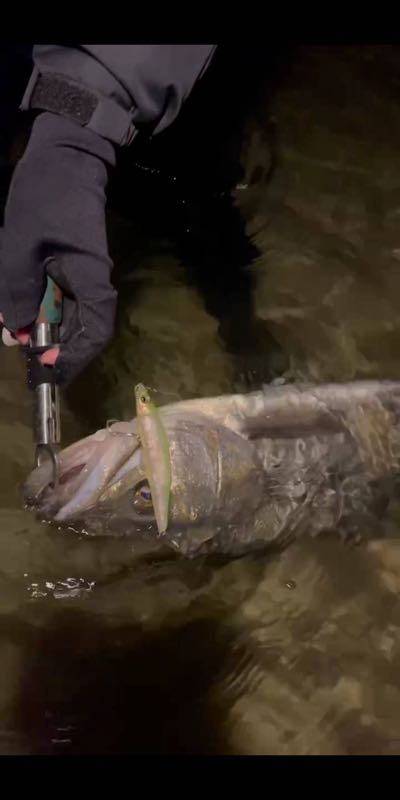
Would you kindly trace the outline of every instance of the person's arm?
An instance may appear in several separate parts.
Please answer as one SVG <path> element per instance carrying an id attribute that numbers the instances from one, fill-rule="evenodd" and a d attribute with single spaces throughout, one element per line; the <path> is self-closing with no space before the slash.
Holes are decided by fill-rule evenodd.
<path id="1" fill-rule="evenodd" d="M 40 113 L 35 121 L 27 148 L 14 173 L 7 203 L 0 255 L 0 311 L 6 328 L 15 333 L 32 325 L 36 319 L 45 288 L 47 275 L 51 275 L 64 291 L 64 315 L 61 339 L 61 351 L 55 366 L 58 383 L 69 383 L 103 347 L 113 333 L 116 297 L 110 281 L 112 264 L 108 253 L 105 222 L 105 192 L 109 171 L 115 164 L 115 147 L 129 145 L 141 127 L 155 134 L 171 123 L 212 57 L 215 45 L 41 45 L 34 48 L 35 67 L 22 101 L 21 109 L 35 109 Z"/>

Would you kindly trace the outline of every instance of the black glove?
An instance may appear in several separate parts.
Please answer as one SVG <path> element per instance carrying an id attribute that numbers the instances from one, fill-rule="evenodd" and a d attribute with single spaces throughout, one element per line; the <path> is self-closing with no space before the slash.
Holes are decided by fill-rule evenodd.
<path id="1" fill-rule="evenodd" d="M 90 130 L 60 116 L 45 112 L 35 120 L 27 148 L 15 170 L 7 202 L 0 258 L 0 307 L 5 327 L 14 333 L 33 324 L 37 317 L 46 286 L 47 275 L 51 276 L 64 292 L 63 324 L 61 330 L 61 351 L 55 365 L 57 383 L 66 384 L 82 370 L 104 346 L 113 333 L 117 294 L 110 284 L 111 261 L 108 254 L 105 218 L 105 189 L 108 177 L 107 169 L 115 165 L 115 151 L 113 145 Z"/>

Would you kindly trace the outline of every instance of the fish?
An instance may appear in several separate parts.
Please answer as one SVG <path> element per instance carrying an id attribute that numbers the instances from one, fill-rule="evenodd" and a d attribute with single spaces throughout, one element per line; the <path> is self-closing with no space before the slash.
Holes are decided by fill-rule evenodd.
<path id="1" fill-rule="evenodd" d="M 151 456 L 147 455 L 142 413 L 129 421 L 116 422 L 61 451 L 59 487 L 51 488 L 51 469 L 46 463 L 32 471 L 21 491 L 25 503 L 39 516 L 66 530 L 84 531 L 88 536 L 131 537 L 154 546 L 159 529 L 166 526 L 167 490 L 169 482 L 168 524 L 161 540 L 170 549 L 188 559 L 214 552 L 234 557 L 254 551 L 286 546 L 294 539 L 334 532 L 345 538 L 377 537 L 391 499 L 398 496 L 400 469 L 400 381 L 359 381 L 344 383 L 267 385 L 257 392 L 184 400 L 158 407 L 157 414 L 168 441 L 170 476 L 167 468 L 166 449 L 157 426 L 157 447 Z M 155 488 L 157 468 L 160 475 L 160 487 Z"/>
<path id="2" fill-rule="evenodd" d="M 168 438 L 160 416 L 156 407 L 152 401 L 149 392 L 144 385 L 140 383 L 135 388 L 138 433 L 141 444 L 144 469 L 150 488 L 153 508 L 159 534 L 165 533 L 168 525 L 168 517 L 171 477 L 170 458 Z"/>

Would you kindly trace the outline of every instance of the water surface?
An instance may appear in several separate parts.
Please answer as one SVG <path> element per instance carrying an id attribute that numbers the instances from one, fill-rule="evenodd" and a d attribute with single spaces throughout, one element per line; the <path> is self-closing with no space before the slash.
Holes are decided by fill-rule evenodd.
<path id="1" fill-rule="evenodd" d="M 400 754 L 400 549 L 396 509 L 387 518 L 387 538 L 355 547 L 334 539 L 300 541 L 279 555 L 192 561 L 138 557 L 129 542 L 97 542 L 41 524 L 22 508 L 18 488 L 32 465 L 31 399 L 25 386 L 24 366 L 14 349 L 0 351 L 0 754 L 52 754 L 133 752 L 263 754 Z M 359 48 L 304 48 L 294 53 L 278 83 L 261 85 L 236 130 L 226 123 L 214 152 L 212 129 L 197 160 L 193 155 L 203 133 L 183 119 L 181 131 L 194 138 L 180 157 L 180 129 L 153 147 L 140 146 L 125 174 L 125 188 L 117 187 L 108 220 L 121 303 L 115 341 L 64 397 L 64 444 L 92 431 L 110 417 L 128 418 L 133 415 L 133 385 L 139 380 L 158 390 L 156 401 L 252 389 L 284 370 L 290 379 L 346 380 L 358 377 L 400 378 L 400 110 L 399 106 L 400 56 L 397 48 L 381 47 Z M 227 200 L 233 184 L 233 211 Z"/>

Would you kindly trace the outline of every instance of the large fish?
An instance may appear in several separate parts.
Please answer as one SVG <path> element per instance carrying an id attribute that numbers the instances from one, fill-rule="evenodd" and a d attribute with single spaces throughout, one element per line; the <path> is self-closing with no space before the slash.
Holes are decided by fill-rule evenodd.
<path id="1" fill-rule="evenodd" d="M 234 395 L 184 401 L 158 408 L 169 441 L 170 469 L 169 525 L 162 539 L 186 557 L 208 552 L 239 553 L 284 542 L 304 534 L 314 535 L 333 530 L 356 536 L 377 532 L 379 520 L 397 484 L 400 468 L 400 381 L 361 381 L 345 384 L 272 386 L 248 395 Z M 140 536 L 154 543 L 158 534 L 136 418 L 129 422 L 116 423 L 63 450 L 60 460 L 60 486 L 52 490 L 50 466 L 44 465 L 33 471 L 24 488 L 24 498 L 44 518 L 93 535 Z"/>

